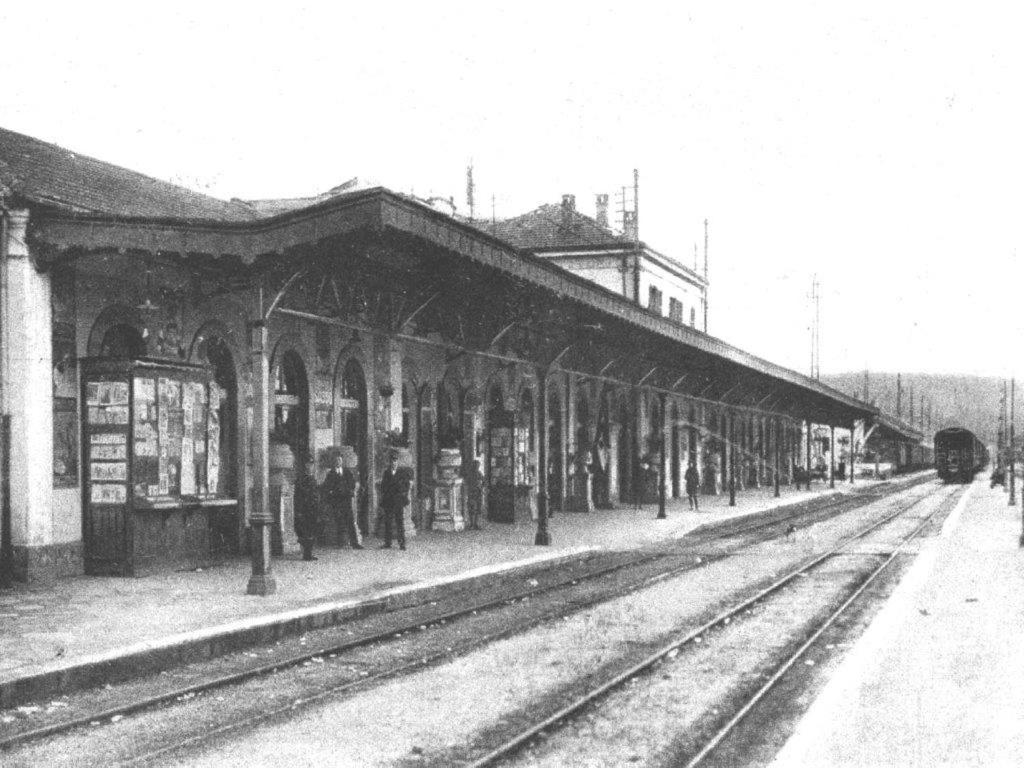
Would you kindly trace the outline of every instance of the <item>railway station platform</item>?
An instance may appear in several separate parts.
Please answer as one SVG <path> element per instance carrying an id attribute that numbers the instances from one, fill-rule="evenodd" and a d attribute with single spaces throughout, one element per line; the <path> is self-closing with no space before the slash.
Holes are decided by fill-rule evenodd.
<path id="1" fill-rule="evenodd" d="M 896 590 L 841 661 L 774 761 L 775 768 L 917 766 L 1024 766 L 1024 664 L 1021 659 L 1021 639 L 1024 635 L 1024 551 L 1018 544 L 1021 531 L 1021 506 L 1009 507 L 1005 491 L 988 487 L 987 474 L 970 486 L 969 494 L 947 520 L 941 535 L 927 542 Z"/>
<path id="2" fill-rule="evenodd" d="M 770 487 L 739 492 L 736 507 L 728 507 L 728 495 L 701 498 L 701 512 L 689 512 L 685 501 L 674 500 L 667 507 L 667 520 L 656 520 L 657 505 L 585 513 L 557 513 L 550 519 L 551 547 L 534 546 L 535 522 L 525 520 L 516 524 L 485 523 L 481 530 L 455 533 L 421 532 L 409 540 L 408 551 L 378 549 L 379 541 L 371 537 L 363 550 L 318 548 L 316 562 L 304 562 L 296 556 L 273 559 L 278 592 L 263 598 L 244 594 L 250 571 L 249 559 L 241 557 L 212 568 L 131 578 L 77 577 L 46 583 L 22 584 L 0 592 L 0 708 L 81 684 L 74 681 L 101 679 L 118 665 L 151 668 L 218 653 L 222 650 L 344 621 L 373 606 L 400 607 L 429 601 L 446 590 L 509 577 L 529 578 L 530 571 L 548 568 L 557 561 L 583 557 L 600 549 L 626 549 L 684 535 L 699 527 L 837 493 L 857 493 L 882 481 L 859 480 L 854 484 L 813 483 L 811 491 L 784 487 L 778 500 Z M 907 483 L 920 476 L 909 475 L 890 482 Z"/>

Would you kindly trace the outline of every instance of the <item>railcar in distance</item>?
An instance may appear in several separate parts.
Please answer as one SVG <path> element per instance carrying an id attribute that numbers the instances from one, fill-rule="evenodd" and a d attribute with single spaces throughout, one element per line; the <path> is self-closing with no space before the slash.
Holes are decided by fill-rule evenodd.
<path id="1" fill-rule="evenodd" d="M 946 482 L 968 483 L 972 481 L 976 473 L 982 469 L 988 461 L 988 451 L 982 442 L 970 431 L 961 427 L 949 427 L 936 433 L 934 440 L 935 463 L 939 478 Z"/>

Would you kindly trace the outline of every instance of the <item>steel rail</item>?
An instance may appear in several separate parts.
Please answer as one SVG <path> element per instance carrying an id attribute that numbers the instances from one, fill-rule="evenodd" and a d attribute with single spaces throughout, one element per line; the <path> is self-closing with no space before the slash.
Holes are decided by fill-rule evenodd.
<path id="1" fill-rule="evenodd" d="M 667 558 L 686 554 L 686 549 L 694 545 L 745 535 L 806 517 L 819 517 L 821 513 L 850 505 L 855 509 L 884 499 L 889 493 L 875 494 L 869 491 L 852 496 L 843 496 L 811 509 L 804 509 L 769 520 L 753 520 L 732 530 L 699 532 L 683 543 L 681 550 L 646 550 L 642 556 L 497 598 L 483 601 L 334 645 L 323 646 L 268 663 L 218 676 L 94 712 L 0 738 L 0 754 L 20 745 L 60 734 L 78 728 L 151 709 L 218 689 L 299 666 L 307 661 L 390 641 L 397 635 L 458 620 L 482 612 L 498 609 L 518 601 L 573 586 L 580 582 L 591 581 Z M 298 699 L 279 711 L 289 710 L 310 702 L 390 677 L 394 677 L 457 655 L 585 609 L 604 601 L 621 597 L 690 571 L 705 567 L 747 546 L 741 545 L 716 556 L 705 556 L 699 561 L 675 567 L 591 599 L 569 603 L 564 609 L 547 612 L 525 623 L 482 637 L 479 641 L 460 646 L 458 652 L 446 651 L 424 657 L 383 674 L 373 675 L 333 687 L 306 699 Z M 254 722 L 277 715 L 279 710 L 262 713 Z M 250 724 L 247 720 L 229 725 L 227 731 Z M 206 733 L 203 737 L 219 733 L 215 729 Z M 168 749 L 179 749 L 183 743 Z"/>
<path id="2" fill-rule="evenodd" d="M 881 563 L 869 574 L 855 591 L 822 622 L 819 626 L 762 685 L 733 716 L 716 733 L 695 756 L 686 763 L 684 768 L 695 768 L 704 761 L 771 690 L 815 643 L 864 593 L 893 562 L 907 543 L 918 536 L 931 521 L 932 517 L 942 506 L 941 501 L 939 506 L 897 544 Z M 946 501 L 962 489 L 956 489 L 942 501 Z"/>
<path id="3" fill-rule="evenodd" d="M 591 689 L 549 716 L 525 729 L 488 753 L 465 764 L 466 768 L 485 768 L 509 757 L 531 741 L 575 715 L 612 691 L 651 668 L 675 651 L 766 598 L 810 570 L 836 555 L 840 550 L 907 512 L 914 507 L 932 497 L 930 493 L 917 499 L 854 534 L 841 540 L 839 544 L 823 554 L 813 557 L 752 596 L 723 611 L 697 628 L 670 642 L 620 673 Z M 934 511 L 925 520 L 921 527 L 929 521 Z"/>

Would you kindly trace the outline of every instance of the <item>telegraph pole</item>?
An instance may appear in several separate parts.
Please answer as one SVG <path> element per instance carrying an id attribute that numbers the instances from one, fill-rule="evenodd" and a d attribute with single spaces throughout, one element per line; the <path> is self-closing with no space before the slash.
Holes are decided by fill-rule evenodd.
<path id="1" fill-rule="evenodd" d="M 902 385 L 901 374 L 897 372 L 896 393 L 896 415 L 897 419 L 901 419 L 902 409 Z"/>
<path id="2" fill-rule="evenodd" d="M 809 297 L 812 301 L 813 305 L 813 319 L 811 331 L 811 354 L 810 377 L 814 379 L 820 379 L 820 286 L 816 273 L 812 280 L 812 291 Z"/>

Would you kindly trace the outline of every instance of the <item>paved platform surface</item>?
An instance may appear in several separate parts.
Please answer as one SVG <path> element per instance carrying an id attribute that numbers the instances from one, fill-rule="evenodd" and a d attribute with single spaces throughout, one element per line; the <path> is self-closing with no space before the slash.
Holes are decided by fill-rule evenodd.
<path id="1" fill-rule="evenodd" d="M 1020 549 L 1021 506 L 1009 507 L 1007 494 L 980 479 L 971 486 L 965 501 L 948 518 L 941 535 L 927 544 L 890 599 L 840 665 L 775 760 L 775 767 L 847 766 L 917 768 L 927 766 L 1024 766 L 1024 549 Z"/>
<path id="2" fill-rule="evenodd" d="M 552 547 L 534 546 L 535 522 L 525 521 L 514 525 L 485 523 L 483 530 L 454 533 L 422 532 L 410 539 L 408 551 L 378 549 L 378 540 L 369 538 L 363 551 L 320 547 L 317 562 L 302 562 L 296 554 L 273 560 L 278 592 L 265 598 L 244 595 L 250 567 L 245 557 L 202 571 L 173 572 L 139 578 L 77 577 L 48 584 L 27 584 L 0 591 L 0 687 L 47 673 L 51 676 L 78 667 L 215 635 L 235 632 L 319 610 L 356 605 L 370 599 L 550 559 L 579 556 L 599 548 L 625 548 L 685 534 L 701 525 L 831 493 L 864 489 L 875 481 L 858 481 L 856 485 L 837 482 L 835 492 L 826 483 L 815 483 L 810 492 L 784 486 L 781 499 L 775 499 L 771 488 L 748 490 L 738 495 L 737 506 L 728 507 L 728 496 L 702 497 L 700 513 L 688 512 L 685 500 L 668 505 L 668 520 L 655 520 L 656 505 L 587 513 L 557 513 L 551 520 Z"/>

